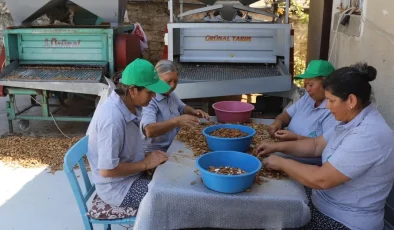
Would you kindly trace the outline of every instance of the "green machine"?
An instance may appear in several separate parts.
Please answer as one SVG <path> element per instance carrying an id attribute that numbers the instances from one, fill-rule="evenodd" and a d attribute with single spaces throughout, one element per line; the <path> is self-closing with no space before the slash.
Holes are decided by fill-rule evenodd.
<path id="1" fill-rule="evenodd" d="M 8 0 L 7 4 L 14 19 L 16 26 L 10 27 L 3 31 L 6 57 L 6 65 L 0 75 L 0 96 L 8 96 L 10 100 L 6 104 L 7 117 L 9 122 L 9 133 L 13 132 L 13 120 L 20 120 L 19 125 L 22 130 L 29 126 L 29 120 L 67 121 L 90 122 L 92 113 L 88 116 L 54 116 L 64 105 L 64 100 L 69 97 L 76 96 L 95 100 L 95 105 L 99 104 L 99 100 L 106 97 L 114 87 L 112 80 L 113 75 L 120 69 L 116 63 L 117 59 L 124 62 L 131 58 L 118 56 L 124 53 L 117 54 L 115 50 L 120 50 L 117 38 L 121 36 L 129 36 L 134 29 L 133 25 L 122 25 L 125 12 L 126 1 L 82 0 L 70 2 L 65 0 L 32 0 L 28 1 L 18 0 Z M 31 22 L 43 14 L 51 15 L 51 13 L 61 15 L 61 10 L 67 13 L 72 9 L 73 20 L 70 24 L 62 23 L 53 24 L 46 26 L 30 26 Z M 17 95 L 31 96 L 31 105 L 26 108 L 18 110 L 15 105 L 15 99 Z M 25 115 L 27 111 L 34 106 L 40 106 L 42 111 L 40 116 Z M 52 97 L 58 98 L 60 103 L 51 105 L 48 100 Z M 140 54 L 140 48 L 136 47 L 134 58 Z M 52 105 L 58 109 L 51 110 Z M 24 12 L 28 9 L 35 12 Z M 40 101 L 36 97 L 40 95 Z"/>

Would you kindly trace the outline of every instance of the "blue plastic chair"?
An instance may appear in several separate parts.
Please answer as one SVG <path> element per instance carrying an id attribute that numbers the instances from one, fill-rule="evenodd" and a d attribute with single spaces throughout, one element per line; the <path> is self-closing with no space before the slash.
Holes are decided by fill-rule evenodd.
<path id="1" fill-rule="evenodd" d="M 122 219 L 106 220 L 101 220 L 93 219 L 86 215 L 88 209 L 86 204 L 94 192 L 95 190 L 95 185 L 90 182 L 85 165 L 84 158 L 88 150 L 88 136 L 85 136 L 72 146 L 67 152 L 64 158 L 64 170 L 70 183 L 73 192 L 77 202 L 83 221 L 86 230 L 93 230 L 92 224 L 103 224 L 105 230 L 110 230 L 112 224 L 129 224 L 134 225 L 136 217 L 130 217 Z M 81 172 L 86 191 L 85 195 L 82 192 L 81 187 L 73 169 L 77 163 Z"/>

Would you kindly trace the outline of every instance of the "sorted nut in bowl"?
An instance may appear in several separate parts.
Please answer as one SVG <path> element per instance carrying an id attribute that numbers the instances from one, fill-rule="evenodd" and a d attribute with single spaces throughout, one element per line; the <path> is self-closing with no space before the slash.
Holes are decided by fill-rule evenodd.
<path id="1" fill-rule="evenodd" d="M 240 168 L 235 168 L 228 166 L 222 166 L 218 167 L 210 166 L 208 170 L 210 172 L 219 174 L 228 175 L 240 175 L 248 173 Z"/>
<path id="2" fill-rule="evenodd" d="M 202 132 L 205 137 L 208 146 L 211 151 L 234 151 L 245 152 L 249 149 L 252 142 L 253 138 L 256 133 L 256 130 L 248 126 L 243 125 L 229 124 L 221 124 L 219 125 L 215 125 L 205 128 Z"/>
<path id="3" fill-rule="evenodd" d="M 238 129 L 220 128 L 208 134 L 215 137 L 228 138 L 237 138 L 244 137 L 248 136 L 248 134 Z"/>
<path id="4" fill-rule="evenodd" d="M 257 174 L 262 167 L 262 164 L 260 160 L 254 156 L 245 153 L 233 151 L 218 151 L 205 154 L 199 157 L 196 161 L 196 165 L 200 172 L 204 185 L 208 188 L 214 191 L 224 193 L 234 193 L 245 192 L 246 190 L 251 188 L 254 183 L 255 178 Z"/>

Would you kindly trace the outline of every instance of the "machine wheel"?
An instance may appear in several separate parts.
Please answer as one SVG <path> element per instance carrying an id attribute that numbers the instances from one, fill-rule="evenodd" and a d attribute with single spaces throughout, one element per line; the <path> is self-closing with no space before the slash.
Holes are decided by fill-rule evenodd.
<path id="1" fill-rule="evenodd" d="M 30 124 L 29 120 L 21 120 L 18 122 L 19 128 L 23 131 L 25 131 L 29 129 Z"/>

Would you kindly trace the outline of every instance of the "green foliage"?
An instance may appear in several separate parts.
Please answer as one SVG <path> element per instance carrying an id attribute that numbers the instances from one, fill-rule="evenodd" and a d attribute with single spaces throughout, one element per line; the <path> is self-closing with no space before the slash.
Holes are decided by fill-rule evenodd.
<path id="1" fill-rule="evenodd" d="M 304 7 L 298 1 L 292 0 L 290 5 L 290 9 L 291 15 L 288 16 L 294 20 L 304 23 L 308 23 L 309 21 L 309 14 L 306 14 L 304 11 Z M 310 0 L 305 0 L 304 4 L 309 6 Z"/>
<path id="2" fill-rule="evenodd" d="M 309 15 L 304 12 L 304 5 L 308 5 L 310 4 L 310 0 L 304 0 L 304 4 L 300 4 L 298 1 L 294 0 L 290 0 L 290 7 L 289 9 L 290 13 L 289 18 L 294 21 L 298 21 L 304 23 L 308 23 L 309 21 Z M 281 2 L 278 4 L 279 8 L 277 14 L 282 14 L 285 12 L 286 2 Z M 271 4 L 275 1 L 271 0 L 264 0 L 266 4 Z"/>
<path id="3" fill-rule="evenodd" d="M 306 67 L 306 60 L 305 56 L 295 56 L 294 59 L 294 76 L 296 76 L 303 73 L 305 71 Z M 299 87 L 304 87 L 304 80 L 302 79 L 298 80 L 294 80 L 294 84 L 298 86 Z"/>
<path id="4" fill-rule="evenodd" d="M 290 15 L 289 13 L 290 22 L 307 24 L 309 21 L 309 14 L 305 13 L 304 9 L 304 5 L 308 5 L 309 7 L 310 1 L 311 0 L 304 0 L 304 4 L 300 4 L 298 1 L 294 0 L 290 0 L 290 9 L 289 7 Z M 295 76 L 301 74 L 305 71 L 306 67 L 306 54 L 298 50 L 298 51 L 295 52 L 294 57 L 294 74 Z M 282 2 L 278 4 L 279 8 L 277 14 L 283 14 L 285 11 L 286 2 Z M 304 87 L 304 80 L 295 80 L 294 83 L 299 87 Z M 274 0 L 263 0 L 268 4 L 272 4 Z"/>

